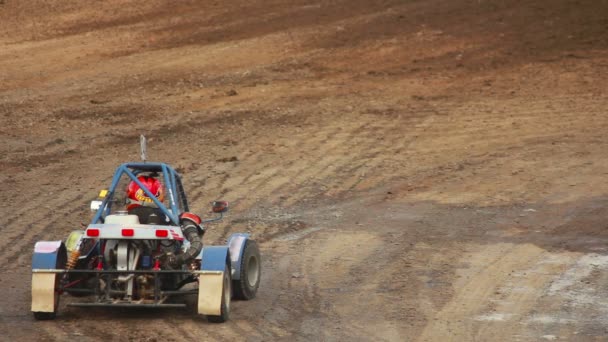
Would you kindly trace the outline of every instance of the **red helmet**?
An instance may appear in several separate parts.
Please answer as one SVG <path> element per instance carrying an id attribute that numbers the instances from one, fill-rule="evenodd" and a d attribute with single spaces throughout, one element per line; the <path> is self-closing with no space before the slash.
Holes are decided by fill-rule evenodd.
<path id="1" fill-rule="evenodd" d="M 152 199 L 148 197 L 144 191 L 139 186 L 135 181 L 131 181 L 128 186 L 127 193 L 127 210 L 130 210 L 138 206 L 156 207 Z M 164 191 L 162 183 L 154 177 L 146 176 L 139 176 L 138 179 L 161 203 L 164 199 Z"/>

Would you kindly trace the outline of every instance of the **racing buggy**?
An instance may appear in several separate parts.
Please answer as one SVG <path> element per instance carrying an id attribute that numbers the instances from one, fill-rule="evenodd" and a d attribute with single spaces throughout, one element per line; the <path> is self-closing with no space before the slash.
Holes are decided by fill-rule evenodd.
<path id="1" fill-rule="evenodd" d="M 187 306 L 184 296 L 195 296 L 197 314 L 205 315 L 210 322 L 224 322 L 229 318 L 231 298 L 247 300 L 254 298 L 260 285 L 261 259 L 257 243 L 244 233 L 231 234 L 224 246 L 203 246 L 202 241 L 206 224 L 221 219 L 228 208 L 227 202 L 217 200 L 211 204 L 216 217 L 205 220 L 190 212 L 180 175 L 167 164 L 146 162 L 121 164 L 116 170 L 110 188 L 101 192 L 99 198 L 90 204 L 95 214 L 86 229 L 73 231 L 65 241 L 39 241 L 35 245 L 32 263 L 32 311 L 36 320 L 54 319 L 58 310 L 60 296 L 64 294 L 82 298 L 71 300 L 67 306 L 82 307 L 118 307 L 171 308 Z M 131 203 L 124 189 L 134 190 Z M 156 189 L 148 184 L 151 180 L 158 182 Z"/>

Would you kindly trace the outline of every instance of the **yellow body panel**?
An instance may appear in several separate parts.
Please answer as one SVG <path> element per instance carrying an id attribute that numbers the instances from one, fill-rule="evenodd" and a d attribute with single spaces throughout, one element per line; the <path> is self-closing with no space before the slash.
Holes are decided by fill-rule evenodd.
<path id="1" fill-rule="evenodd" d="M 221 304 L 223 293 L 223 280 L 224 276 L 223 272 L 219 272 L 215 273 L 204 273 L 199 275 L 198 309 L 198 314 L 211 315 L 221 315 Z"/>
<path id="2" fill-rule="evenodd" d="M 32 303 L 31 310 L 34 312 L 55 312 L 55 296 L 57 295 L 55 292 L 55 282 L 57 275 L 54 273 L 33 273 L 32 278 Z"/>
<path id="3" fill-rule="evenodd" d="M 65 245 L 68 252 L 74 251 L 73 250 L 77 247 L 80 240 L 83 236 L 85 231 L 79 230 L 75 231 L 72 231 L 66 240 Z"/>

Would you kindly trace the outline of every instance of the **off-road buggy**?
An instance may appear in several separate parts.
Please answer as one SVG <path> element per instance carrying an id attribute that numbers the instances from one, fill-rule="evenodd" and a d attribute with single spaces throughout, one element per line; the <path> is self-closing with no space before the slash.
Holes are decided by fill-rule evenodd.
<path id="1" fill-rule="evenodd" d="M 109 189 L 102 191 L 99 198 L 90 204 L 95 213 L 90 223 L 85 229 L 73 231 L 65 241 L 41 241 L 36 243 L 32 263 L 32 311 L 36 319 L 54 319 L 58 310 L 60 295 L 67 294 L 80 298 L 71 300 L 68 306 L 83 307 L 136 307 L 159 308 L 186 307 L 185 296 L 195 296 L 197 314 L 206 315 L 210 322 L 225 322 L 229 316 L 231 297 L 248 300 L 255 297 L 260 283 L 261 261 L 259 249 L 249 235 L 242 233 L 232 234 L 223 246 L 202 246 L 202 241 L 191 238 L 197 235 L 202 238 L 207 223 L 221 219 L 229 204 L 223 201 L 214 201 L 211 210 L 219 216 L 205 221 L 190 212 L 180 175 L 167 164 L 144 162 L 121 164 L 116 171 Z M 135 182 L 155 204 L 135 213 L 125 211 L 125 182 Z M 160 201 L 137 178 L 142 174 L 151 175 L 162 181 L 166 194 L 164 201 Z"/>

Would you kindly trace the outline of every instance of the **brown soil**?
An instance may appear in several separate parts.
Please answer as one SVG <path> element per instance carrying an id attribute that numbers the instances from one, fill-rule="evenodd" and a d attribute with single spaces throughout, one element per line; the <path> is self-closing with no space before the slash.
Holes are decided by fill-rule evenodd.
<path id="1" fill-rule="evenodd" d="M 4 340 L 96 340 L 171 341 L 194 340 L 413 340 L 428 341 L 605 340 L 608 328 L 608 234 L 606 223 L 608 196 L 608 0 L 300 1 L 194 1 L 136 0 L 80 1 L 0 0 L 0 179 L 3 202 L 0 208 L 0 334 Z M 222 198 L 234 204 L 225 222 L 209 227 L 206 243 L 222 243 L 231 232 L 248 231 L 258 240 L 263 254 L 263 278 L 258 299 L 234 303 L 230 322 L 216 326 L 186 311 L 136 311 L 90 310 L 62 307 L 55 322 L 34 322 L 30 312 L 30 259 L 35 241 L 60 239 L 89 219 L 88 204 L 109 181 L 116 164 L 138 159 L 138 136 L 146 134 L 152 159 L 170 163 L 182 171 L 193 207 L 205 212 L 209 201 Z"/>

